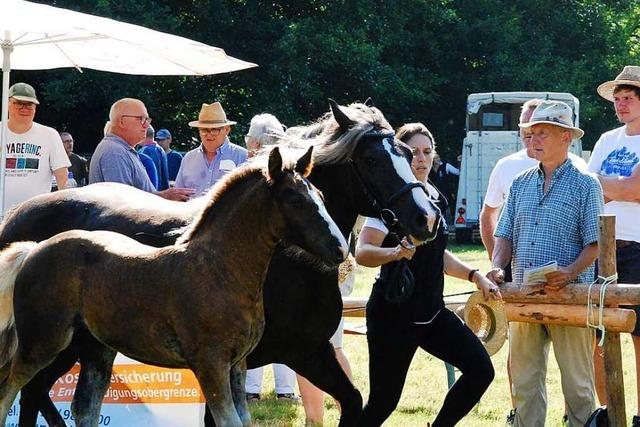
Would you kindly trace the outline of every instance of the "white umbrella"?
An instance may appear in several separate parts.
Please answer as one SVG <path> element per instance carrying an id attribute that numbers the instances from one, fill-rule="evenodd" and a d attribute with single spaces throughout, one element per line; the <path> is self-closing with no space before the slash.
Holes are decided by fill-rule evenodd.
<path id="1" fill-rule="evenodd" d="M 6 156 L 5 143 L 7 132 L 9 74 L 11 69 L 32 70 L 73 67 L 79 70 L 86 68 L 127 74 L 146 75 L 206 75 L 230 72 L 258 66 L 229 56 L 222 49 L 184 38 L 156 31 L 143 27 L 65 9 L 19 0 L 0 0 L 0 44 L 3 54 L 2 108 L 1 115 L 2 120 L 0 170 L 0 216 L 4 209 L 4 189 Z"/>

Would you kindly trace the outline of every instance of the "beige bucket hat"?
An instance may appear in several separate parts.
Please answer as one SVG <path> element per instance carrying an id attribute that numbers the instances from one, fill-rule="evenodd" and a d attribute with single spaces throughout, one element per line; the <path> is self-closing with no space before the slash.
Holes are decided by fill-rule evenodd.
<path id="1" fill-rule="evenodd" d="M 613 94 L 615 87 L 621 85 L 628 85 L 640 87 L 640 66 L 633 66 L 629 65 L 624 67 L 623 71 L 617 76 L 615 80 L 602 83 L 597 89 L 597 93 L 604 98 L 612 102 L 614 101 Z"/>
<path id="2" fill-rule="evenodd" d="M 505 342 L 507 335 L 507 322 L 503 300 L 493 300 L 485 301 L 481 289 L 471 294 L 464 307 L 464 322 L 481 341 L 490 356 L 498 352 Z"/>
<path id="3" fill-rule="evenodd" d="M 189 122 L 189 126 L 200 128 L 217 128 L 229 125 L 234 125 L 238 122 L 228 120 L 224 111 L 220 103 L 215 101 L 213 104 L 209 104 L 203 103 L 200 111 L 198 120 Z"/>
<path id="4" fill-rule="evenodd" d="M 574 139 L 581 139 L 585 132 L 579 128 L 574 126 L 573 121 L 573 112 L 570 106 L 564 102 L 545 100 L 539 104 L 533 112 L 529 122 L 527 123 L 519 124 L 519 128 L 528 128 L 534 125 L 545 123 L 565 128 L 571 130 Z"/>

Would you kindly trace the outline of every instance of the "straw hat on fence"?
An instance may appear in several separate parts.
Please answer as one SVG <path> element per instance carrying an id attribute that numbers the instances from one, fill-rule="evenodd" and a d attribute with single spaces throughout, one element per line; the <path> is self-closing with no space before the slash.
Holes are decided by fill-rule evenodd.
<path id="1" fill-rule="evenodd" d="M 507 335 L 507 322 L 503 300 L 493 300 L 485 301 L 481 289 L 471 295 L 464 307 L 464 322 L 474 333 L 481 341 L 490 356 L 498 352 L 505 342 Z"/>

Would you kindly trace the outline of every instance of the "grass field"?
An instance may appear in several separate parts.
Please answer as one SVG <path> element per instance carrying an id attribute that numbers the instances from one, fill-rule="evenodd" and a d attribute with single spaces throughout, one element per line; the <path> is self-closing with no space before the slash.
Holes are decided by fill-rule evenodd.
<path id="1" fill-rule="evenodd" d="M 447 388 L 446 372 L 443 362 L 419 350 L 413 361 L 399 406 L 384 426 L 405 427 L 424 426 L 435 418 L 444 398 Z M 505 424 L 505 418 L 510 406 L 506 368 L 507 344 L 492 359 L 496 372 L 496 378 L 480 402 L 459 425 L 466 426 L 501 426 Z M 251 405 L 255 425 L 264 426 L 304 426 L 304 412 L 302 406 L 275 401 L 271 369 L 266 369 L 262 401 Z M 354 381 L 366 400 L 368 393 L 368 354 L 365 336 L 345 335 L 344 348 L 353 369 Z M 551 351 L 547 378 L 548 392 L 548 407 L 547 426 L 561 426 L 561 418 L 563 414 L 563 402 L 560 385 L 560 375 Z M 624 334 L 622 338 L 626 400 L 629 420 L 636 409 L 635 369 L 633 365 L 633 351 L 631 342 L 628 334 Z M 483 247 L 475 245 L 450 245 L 450 249 L 466 262 L 484 272 L 490 267 Z M 354 295 L 368 296 L 376 270 L 360 267 L 357 271 L 357 282 Z M 445 295 L 475 289 L 474 285 L 462 280 L 446 278 Z M 325 426 L 335 426 L 338 422 L 339 413 L 332 399 L 325 397 Z M 350 322 L 364 321 L 359 319 L 346 319 Z"/>

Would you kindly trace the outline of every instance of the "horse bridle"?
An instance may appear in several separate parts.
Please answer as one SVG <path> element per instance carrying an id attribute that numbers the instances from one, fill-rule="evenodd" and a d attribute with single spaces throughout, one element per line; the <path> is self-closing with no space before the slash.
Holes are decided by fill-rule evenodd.
<path id="1" fill-rule="evenodd" d="M 364 180 L 359 170 L 357 165 L 353 159 L 348 160 L 362 188 L 365 195 L 373 207 L 377 212 L 379 217 L 386 227 L 391 231 L 397 231 L 399 227 L 398 219 L 392 207 L 401 197 L 415 188 L 421 188 L 426 192 L 424 184 L 418 181 L 408 182 L 385 201 L 381 203 L 379 198 L 375 194 L 372 188 L 370 188 Z M 364 134 L 363 136 L 372 136 L 395 137 L 394 132 L 371 131 Z"/>

